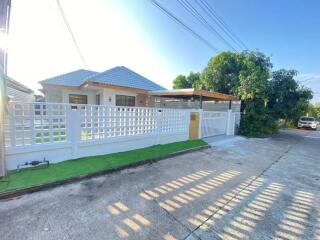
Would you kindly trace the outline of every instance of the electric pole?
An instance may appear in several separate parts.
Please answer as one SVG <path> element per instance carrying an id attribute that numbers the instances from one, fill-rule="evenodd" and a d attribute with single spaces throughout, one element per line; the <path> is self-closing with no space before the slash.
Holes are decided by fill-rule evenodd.
<path id="1" fill-rule="evenodd" d="M 6 175 L 5 152 L 5 146 L 4 125 L 4 121 L 6 112 L 7 104 L 6 82 L 7 72 L 7 47 L 5 44 L 1 44 L 4 46 L 0 46 L 0 177 Z M 0 0 L 0 33 L 3 39 L 7 38 L 9 30 L 9 20 L 10 16 L 11 0 Z"/>

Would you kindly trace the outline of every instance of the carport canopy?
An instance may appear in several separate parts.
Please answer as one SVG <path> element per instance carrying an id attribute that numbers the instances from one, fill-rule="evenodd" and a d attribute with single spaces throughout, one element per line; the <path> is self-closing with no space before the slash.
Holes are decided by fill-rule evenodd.
<path id="1" fill-rule="evenodd" d="M 148 94 L 149 96 L 162 97 L 178 99 L 188 99 L 195 98 L 199 99 L 200 103 L 200 108 L 202 108 L 202 101 L 229 101 L 231 105 L 232 100 L 233 101 L 239 101 L 238 97 L 231 95 L 215 92 L 213 92 L 205 90 L 197 90 L 193 88 L 190 88 L 186 89 L 181 89 L 167 90 L 153 91 L 149 91 Z"/>
<path id="2" fill-rule="evenodd" d="M 190 88 L 186 89 L 178 89 L 170 90 L 150 91 L 147 93 L 151 96 L 164 97 L 180 99 L 189 99 L 192 97 L 198 97 L 203 99 L 201 100 L 222 101 L 237 101 L 238 97 L 231 95 L 215 92 L 213 92 L 205 90 L 197 90 L 193 88 Z"/>

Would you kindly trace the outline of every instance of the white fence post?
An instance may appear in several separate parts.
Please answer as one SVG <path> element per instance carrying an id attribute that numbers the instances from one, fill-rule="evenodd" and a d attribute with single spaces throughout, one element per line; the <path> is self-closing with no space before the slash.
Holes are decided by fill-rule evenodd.
<path id="1" fill-rule="evenodd" d="M 67 129 L 67 142 L 72 144 L 72 157 L 73 159 L 77 158 L 78 154 L 78 145 L 81 139 L 81 119 L 79 106 L 78 105 L 77 109 L 72 109 L 72 106 L 68 106 L 67 113 L 66 123 Z"/>
<path id="2" fill-rule="evenodd" d="M 157 134 L 156 139 L 156 145 L 160 144 L 161 133 L 162 123 L 162 118 L 163 110 L 159 109 L 157 109 L 157 122 L 156 127 L 157 125 L 156 134 Z"/>
<path id="3" fill-rule="evenodd" d="M 203 109 L 200 109 L 199 112 L 199 139 L 202 139 L 202 123 L 203 113 Z"/>
<path id="4" fill-rule="evenodd" d="M 234 136 L 235 134 L 235 114 L 233 114 L 231 109 L 229 109 L 227 113 L 227 128 L 226 135 L 229 136 Z"/>

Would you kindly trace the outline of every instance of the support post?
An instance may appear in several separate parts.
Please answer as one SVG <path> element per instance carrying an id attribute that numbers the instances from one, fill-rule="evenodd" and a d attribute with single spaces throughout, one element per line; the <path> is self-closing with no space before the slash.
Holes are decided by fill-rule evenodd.
<path id="1" fill-rule="evenodd" d="M 201 109 L 203 108 L 203 104 L 202 95 L 200 95 L 200 102 L 199 100 L 200 104 L 199 102 L 200 106 L 200 110 Z"/>

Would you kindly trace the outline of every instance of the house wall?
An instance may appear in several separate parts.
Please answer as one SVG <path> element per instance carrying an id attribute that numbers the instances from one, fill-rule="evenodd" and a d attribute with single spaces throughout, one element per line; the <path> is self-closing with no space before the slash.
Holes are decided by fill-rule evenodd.
<path id="1" fill-rule="evenodd" d="M 147 105 L 147 95 L 143 94 L 138 94 L 136 98 L 136 106 L 141 107 L 146 107 Z"/>
<path id="2" fill-rule="evenodd" d="M 44 86 L 46 101 L 50 103 L 69 103 L 69 94 L 79 94 L 88 96 L 88 104 L 96 104 L 96 95 L 100 93 L 100 105 L 115 106 L 116 102 L 116 95 L 120 95 L 135 96 L 136 98 L 136 106 L 145 106 L 146 97 L 139 95 L 133 92 L 124 91 L 104 88 L 105 89 L 98 88 L 84 89 L 78 90 L 68 89 L 62 86 Z M 139 102 L 142 100 L 142 103 Z"/>
<path id="3" fill-rule="evenodd" d="M 101 93 L 101 91 L 89 90 L 76 90 L 62 89 L 62 102 L 65 103 L 69 103 L 69 96 L 70 94 L 74 94 L 87 95 L 88 97 L 88 104 L 96 104 L 96 100 L 95 99 L 97 94 Z"/>
<path id="4" fill-rule="evenodd" d="M 103 97 L 102 104 L 104 105 L 111 106 L 115 106 L 116 104 L 116 95 L 122 95 L 131 96 L 135 96 L 136 98 L 136 106 L 138 106 L 137 103 L 137 94 L 132 92 L 118 90 L 110 89 L 103 89 Z"/>
<path id="5" fill-rule="evenodd" d="M 49 86 L 43 86 L 43 89 L 46 101 L 52 103 L 62 103 L 62 89 L 61 87 Z"/>

